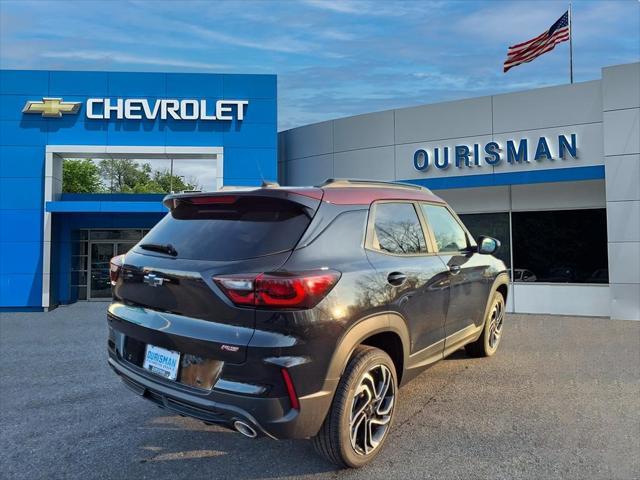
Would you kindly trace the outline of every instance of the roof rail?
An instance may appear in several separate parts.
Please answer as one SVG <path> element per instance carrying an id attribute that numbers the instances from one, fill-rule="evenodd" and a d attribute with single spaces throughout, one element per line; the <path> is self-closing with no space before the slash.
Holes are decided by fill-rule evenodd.
<path id="1" fill-rule="evenodd" d="M 261 188 L 279 188 L 280 186 L 278 182 L 263 180 L 261 184 Z"/>
<path id="2" fill-rule="evenodd" d="M 317 187 L 325 188 L 346 187 L 382 187 L 403 188 L 430 192 L 430 190 L 425 187 L 418 185 L 400 182 L 354 179 L 330 178 Z"/>

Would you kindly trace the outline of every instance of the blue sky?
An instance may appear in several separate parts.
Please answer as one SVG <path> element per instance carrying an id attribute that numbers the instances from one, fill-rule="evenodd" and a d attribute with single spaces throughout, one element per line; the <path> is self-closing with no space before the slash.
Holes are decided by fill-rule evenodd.
<path id="1" fill-rule="evenodd" d="M 568 2 L 552 0 L 526 1 L 418 1 L 398 2 L 378 0 L 222 1 L 20 1 L 0 0 L 0 68 L 259 73 L 276 73 L 279 77 L 279 129 L 360 113 L 563 83 L 568 82 L 568 42 L 533 62 L 502 74 L 502 66 L 508 45 L 527 40 L 547 29 L 567 8 Z M 600 78 L 600 67 L 640 60 L 640 0 L 575 0 L 573 7 L 575 81 Z"/>

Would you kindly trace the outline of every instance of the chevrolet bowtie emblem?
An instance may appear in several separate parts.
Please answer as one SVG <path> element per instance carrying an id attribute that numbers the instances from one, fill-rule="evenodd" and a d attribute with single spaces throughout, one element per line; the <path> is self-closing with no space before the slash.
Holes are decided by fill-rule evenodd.
<path id="1" fill-rule="evenodd" d="M 22 111 L 24 113 L 37 114 L 41 114 L 42 117 L 53 118 L 57 118 L 61 117 L 65 114 L 77 114 L 81 106 L 81 102 L 65 102 L 60 98 L 49 98 L 45 97 L 40 101 L 27 101 Z"/>
<path id="2" fill-rule="evenodd" d="M 157 276 L 158 275 L 151 273 L 149 273 L 143 276 L 143 282 L 153 287 L 155 287 L 162 286 L 164 282 L 165 283 L 170 283 L 170 279 Z"/>

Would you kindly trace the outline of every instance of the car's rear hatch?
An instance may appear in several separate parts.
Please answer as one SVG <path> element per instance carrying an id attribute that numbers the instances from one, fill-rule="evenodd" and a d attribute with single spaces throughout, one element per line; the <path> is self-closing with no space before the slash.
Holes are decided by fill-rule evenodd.
<path id="1" fill-rule="evenodd" d="M 255 323 L 255 309 L 236 307 L 212 280 L 214 276 L 222 275 L 270 272 L 277 270 L 283 265 L 309 225 L 320 203 L 322 190 L 312 189 L 295 191 L 282 189 L 258 189 L 246 192 L 223 192 L 212 194 L 188 194 L 170 195 L 163 201 L 170 211 L 126 256 L 114 287 L 114 302 L 110 308 L 111 317 L 118 317 L 141 326 L 146 337 L 139 340 L 168 348 L 181 348 L 195 355 L 212 356 L 234 362 L 243 362 L 246 347 L 252 336 Z M 162 334 L 173 339 L 163 341 Z"/>

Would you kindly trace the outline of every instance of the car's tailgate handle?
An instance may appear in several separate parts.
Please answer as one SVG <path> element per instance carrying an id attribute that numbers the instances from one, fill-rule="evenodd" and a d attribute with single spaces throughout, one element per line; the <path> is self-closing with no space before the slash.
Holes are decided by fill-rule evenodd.
<path id="1" fill-rule="evenodd" d="M 392 272 L 388 275 L 387 279 L 390 284 L 395 286 L 399 286 L 403 284 L 406 280 L 407 278 L 405 274 L 400 272 Z"/>

